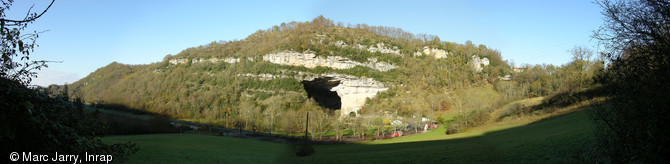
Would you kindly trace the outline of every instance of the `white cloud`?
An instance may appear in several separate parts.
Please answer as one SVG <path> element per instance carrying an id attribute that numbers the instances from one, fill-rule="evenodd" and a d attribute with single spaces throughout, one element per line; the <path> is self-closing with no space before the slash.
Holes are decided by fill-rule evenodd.
<path id="1" fill-rule="evenodd" d="M 32 80 L 31 84 L 33 85 L 37 85 L 45 87 L 49 85 L 54 84 L 62 85 L 66 83 L 72 83 L 80 79 L 79 77 L 76 73 L 66 72 L 57 71 L 45 69 L 46 70 L 41 70 L 37 71 L 38 75 L 38 77 Z"/>

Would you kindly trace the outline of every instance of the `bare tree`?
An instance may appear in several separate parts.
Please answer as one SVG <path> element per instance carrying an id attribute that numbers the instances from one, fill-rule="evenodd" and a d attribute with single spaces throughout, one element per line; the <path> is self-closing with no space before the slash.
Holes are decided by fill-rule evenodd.
<path id="1" fill-rule="evenodd" d="M 26 15 L 23 19 L 15 19 L 7 18 L 5 11 L 8 11 L 14 0 L 3 1 L 0 10 L 0 32 L 2 40 L 0 44 L 2 55 L 0 59 L 0 77 L 8 77 L 6 78 L 17 80 L 26 85 L 30 83 L 32 79 L 37 75 L 34 71 L 46 66 L 46 61 L 30 61 L 29 55 L 37 45 L 36 40 L 39 36 L 37 32 L 22 34 L 22 31 L 26 29 L 28 24 L 32 23 L 43 15 L 53 4 L 55 0 L 52 0 L 48 7 L 41 12 L 32 12 L 34 5 L 29 9 Z"/>
<path id="2" fill-rule="evenodd" d="M 670 30 L 670 2 L 666 0 L 602 0 L 597 2 L 603 9 L 602 13 L 604 17 L 605 24 L 595 31 L 594 37 L 602 42 L 600 43 L 611 50 L 607 57 L 615 58 L 621 56 L 624 50 L 628 49 L 636 45 L 647 45 L 653 43 L 667 43 L 669 39 L 668 34 Z"/>
<path id="3" fill-rule="evenodd" d="M 596 122 L 597 152 L 613 163 L 670 163 L 670 152 L 667 148 L 670 143 L 670 130 L 666 127 L 670 126 L 670 101 L 668 101 L 670 86 L 666 83 L 670 78 L 670 1 L 666 0 L 602 0 L 597 2 L 603 9 L 602 13 L 605 17 L 605 24 L 594 34 L 609 51 L 605 56 L 612 62 L 603 76 L 605 89 L 611 96 L 608 102 L 595 105 L 592 116 Z"/>

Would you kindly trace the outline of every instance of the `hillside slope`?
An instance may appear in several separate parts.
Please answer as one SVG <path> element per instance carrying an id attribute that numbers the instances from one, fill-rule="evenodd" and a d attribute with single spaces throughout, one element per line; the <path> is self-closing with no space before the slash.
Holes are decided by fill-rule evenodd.
<path id="1" fill-rule="evenodd" d="M 71 85 L 71 91 L 88 103 L 122 106 L 129 108 L 227 126 L 242 126 L 249 129 L 292 132 L 299 131 L 303 123 L 294 119 L 309 111 L 323 122 L 335 117 L 349 115 L 394 113 L 399 116 L 419 115 L 431 115 L 443 108 L 429 104 L 445 104 L 443 100 L 410 103 L 402 100 L 413 97 L 444 97 L 447 92 L 455 89 L 484 84 L 510 71 L 507 63 L 501 60 L 500 53 L 483 45 L 476 46 L 468 41 L 465 45 L 442 41 L 436 36 L 412 34 L 397 28 L 370 26 L 363 24 L 347 27 L 322 17 L 318 17 L 310 22 L 289 22 L 253 33 L 243 40 L 224 42 L 217 42 L 185 50 L 176 55 L 167 55 L 163 61 L 146 65 L 127 65 L 114 62 L 99 69 Z M 392 110 L 384 106 L 396 106 Z M 384 101 L 366 101 L 371 99 Z M 433 107 L 424 108 L 416 105 Z"/>

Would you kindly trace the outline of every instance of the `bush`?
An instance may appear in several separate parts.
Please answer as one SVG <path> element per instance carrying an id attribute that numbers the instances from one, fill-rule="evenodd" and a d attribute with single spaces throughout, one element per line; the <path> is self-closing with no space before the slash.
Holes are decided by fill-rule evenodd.
<path id="1" fill-rule="evenodd" d="M 514 103 L 507 106 L 498 117 L 496 121 L 499 121 L 507 117 L 512 116 L 519 116 L 524 114 L 527 113 L 527 109 L 525 105 L 518 103 Z"/>
<path id="2" fill-rule="evenodd" d="M 366 133 L 365 134 L 365 139 L 369 141 L 373 141 L 377 139 L 375 138 L 373 133 L 372 132 L 368 132 Z"/>
<path id="3" fill-rule="evenodd" d="M 566 107 L 571 105 L 577 103 L 588 100 L 595 97 L 601 96 L 605 94 L 604 88 L 600 86 L 595 86 L 589 89 L 568 91 L 555 94 L 552 96 L 545 99 L 542 104 L 538 105 L 535 109 L 541 109 L 547 107 Z"/>
<path id="4" fill-rule="evenodd" d="M 611 62 L 603 77 L 604 85 L 611 97 L 610 101 L 595 107 L 592 117 L 596 123 L 597 149 L 603 157 L 613 163 L 670 163 L 670 122 L 670 113 L 668 97 L 670 97 L 670 87 L 667 83 L 670 79 L 670 33 L 667 29 L 670 18 L 670 3 L 666 0 L 610 1 L 604 0 L 596 2 L 603 8 L 605 24 L 598 31 L 595 36 L 602 41 L 606 42 L 611 51 L 607 52 Z"/>
<path id="5" fill-rule="evenodd" d="M 311 141 L 301 141 L 295 148 L 295 152 L 298 157 L 307 156 L 308 156 L 314 153 L 315 151 L 310 142 Z"/>
<path id="6" fill-rule="evenodd" d="M 0 104 L 3 108 L 0 112 L 0 144 L 3 148 L 2 153 L 7 155 L 10 152 L 32 152 L 36 154 L 49 154 L 54 152 L 58 152 L 64 154 L 80 154 L 84 153 L 95 154 L 109 154 L 113 155 L 116 162 L 139 150 L 134 144 L 130 143 L 109 145 L 102 142 L 100 138 L 103 133 L 103 125 L 96 117 L 97 112 L 92 113 L 84 112 L 82 108 L 77 108 L 77 106 L 82 107 L 68 101 L 69 97 L 50 97 L 36 89 L 30 89 L 16 81 L 7 79 L 3 77 L 0 80 Z"/>
<path id="7" fill-rule="evenodd" d="M 454 125 L 450 125 L 448 126 L 446 131 L 445 132 L 446 135 L 454 134 L 459 132 L 460 128 L 461 127 L 456 124 L 452 124 Z"/>

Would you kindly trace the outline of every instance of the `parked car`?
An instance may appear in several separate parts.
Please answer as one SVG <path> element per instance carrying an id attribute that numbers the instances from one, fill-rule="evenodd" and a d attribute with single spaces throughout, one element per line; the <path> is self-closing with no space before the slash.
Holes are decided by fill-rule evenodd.
<path id="1" fill-rule="evenodd" d="M 391 133 L 391 137 L 398 137 L 403 136 L 403 132 L 401 131 L 396 131 Z"/>
<path id="2" fill-rule="evenodd" d="M 435 129 L 437 128 L 434 126 L 428 126 L 427 130 L 430 131 L 434 130 Z"/>

